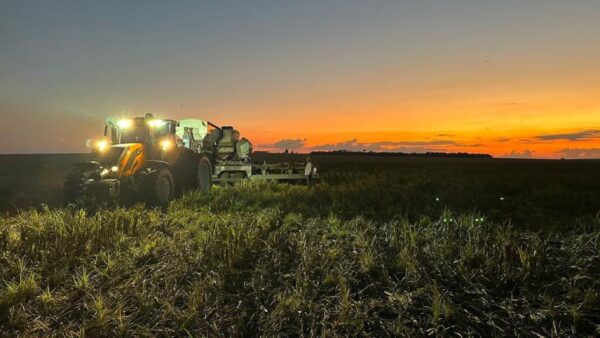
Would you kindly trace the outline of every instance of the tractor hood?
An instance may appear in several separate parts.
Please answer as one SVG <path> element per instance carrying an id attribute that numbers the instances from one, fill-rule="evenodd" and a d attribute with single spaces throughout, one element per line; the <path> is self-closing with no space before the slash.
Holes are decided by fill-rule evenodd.
<path id="1" fill-rule="evenodd" d="M 98 161 L 101 167 L 101 178 L 117 178 L 125 176 L 130 176 L 136 173 L 144 164 L 146 155 L 144 149 L 144 144 L 138 143 L 129 143 L 125 144 L 113 145 L 100 155 Z"/>

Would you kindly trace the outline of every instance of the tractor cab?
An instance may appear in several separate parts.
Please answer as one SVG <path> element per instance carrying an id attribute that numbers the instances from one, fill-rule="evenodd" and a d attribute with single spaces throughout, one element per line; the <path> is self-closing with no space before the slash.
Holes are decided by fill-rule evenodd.
<path id="1" fill-rule="evenodd" d="M 231 126 L 219 127 L 205 120 L 195 119 L 174 120 L 154 118 L 150 113 L 142 117 L 118 119 L 110 118 L 106 120 L 103 139 L 94 144 L 93 151 L 96 159 L 77 164 L 66 176 L 64 186 L 64 199 L 67 204 L 78 204 L 93 201 L 102 201 L 127 204 L 136 201 L 144 201 L 151 205 L 165 205 L 176 196 L 181 195 L 184 191 L 196 188 L 204 192 L 209 191 L 214 181 L 225 185 L 245 179 L 302 182 L 309 184 L 319 176 L 311 163 L 253 164 L 251 160 L 252 144 Z"/>
<path id="2" fill-rule="evenodd" d="M 106 120 L 103 139 L 93 145 L 94 160 L 77 165 L 67 176 L 64 187 L 65 201 L 74 202 L 92 199 L 97 201 L 113 203 L 117 201 L 127 204 L 127 201 L 143 200 L 154 205 L 163 205 L 174 197 L 176 184 L 178 192 L 193 185 L 191 181 L 195 182 L 195 157 L 191 150 L 183 148 L 176 135 L 177 121 L 164 119 L 156 119 L 150 113 L 143 117 L 116 119 L 110 118 Z"/>
<path id="3" fill-rule="evenodd" d="M 115 162 L 124 164 L 117 159 L 125 160 L 127 152 L 131 152 L 140 148 L 146 160 L 165 160 L 165 156 L 169 156 L 172 149 L 181 146 L 181 142 L 176 134 L 177 126 L 177 121 L 164 119 L 155 119 L 150 113 L 143 117 L 127 118 L 121 119 L 107 118 L 104 130 L 104 138 L 95 144 L 93 148 L 93 153 L 99 162 L 105 162 L 107 165 Z M 126 173 L 119 171 L 119 175 Z"/>
<path id="4" fill-rule="evenodd" d="M 104 132 L 105 142 L 109 142 L 113 145 L 129 143 L 140 143 L 151 146 L 153 148 L 169 148 L 177 143 L 176 134 L 177 122 L 172 120 L 156 119 L 150 114 L 145 115 L 147 116 L 141 117 L 129 118 L 116 120 L 112 118 L 107 119 Z"/>

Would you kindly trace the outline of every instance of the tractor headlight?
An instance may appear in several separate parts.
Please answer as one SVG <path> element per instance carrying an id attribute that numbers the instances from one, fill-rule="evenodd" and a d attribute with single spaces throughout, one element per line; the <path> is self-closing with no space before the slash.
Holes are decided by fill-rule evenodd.
<path id="1" fill-rule="evenodd" d="M 131 127 L 133 123 L 133 121 L 129 119 L 122 119 L 117 122 L 118 127 L 122 129 L 126 129 Z"/>
<path id="2" fill-rule="evenodd" d="M 99 141 L 96 145 L 96 148 L 101 152 L 103 152 L 108 146 L 108 142 L 105 140 L 101 140 L 103 141 Z"/>
<path id="3" fill-rule="evenodd" d="M 173 144 L 172 143 L 170 140 L 162 140 L 160 144 L 162 150 L 165 151 L 171 148 Z"/>
<path id="4" fill-rule="evenodd" d="M 108 175 L 109 171 L 108 169 L 103 169 L 101 172 L 101 177 L 103 177 L 107 175 Z"/>
<path id="5" fill-rule="evenodd" d="M 119 168 L 118 166 L 112 166 L 111 168 L 111 172 L 115 173 L 118 172 Z"/>

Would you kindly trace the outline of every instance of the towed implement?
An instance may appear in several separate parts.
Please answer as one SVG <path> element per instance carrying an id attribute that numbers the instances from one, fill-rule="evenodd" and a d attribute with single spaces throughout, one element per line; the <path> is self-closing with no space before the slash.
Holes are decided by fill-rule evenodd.
<path id="1" fill-rule="evenodd" d="M 240 137 L 239 132 L 232 127 L 219 127 L 205 120 L 191 119 L 180 120 L 156 119 L 149 113 L 142 117 L 115 120 L 111 118 L 107 119 L 104 131 L 104 138 L 95 144 L 93 150 L 94 160 L 77 164 L 67 175 L 64 184 L 64 203 L 80 205 L 90 203 L 122 204 L 126 205 L 138 202 L 143 202 L 154 206 L 164 205 L 186 190 L 197 189 L 204 192 L 209 191 L 214 183 L 230 184 L 240 180 L 272 180 L 304 183 L 309 184 L 318 178 L 317 170 L 309 160 L 304 163 L 253 164 L 251 160 L 252 146 L 249 140 Z"/>

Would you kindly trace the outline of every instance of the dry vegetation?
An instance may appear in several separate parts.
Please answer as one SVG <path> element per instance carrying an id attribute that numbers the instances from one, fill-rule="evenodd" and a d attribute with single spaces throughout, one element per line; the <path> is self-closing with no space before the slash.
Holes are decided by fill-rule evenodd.
<path id="1" fill-rule="evenodd" d="M 525 164 L 488 161 L 431 161 L 400 162 L 323 160 L 324 183 L 310 187 L 245 182 L 232 187 L 216 187 L 208 196 L 192 191 L 171 204 L 167 212 L 139 207 L 87 213 L 81 210 L 44 208 L 23 210 L 0 218 L 0 335 L 84 335 L 94 336 L 309 335 L 418 336 L 430 335 L 563 336 L 600 334 L 600 247 L 599 184 L 590 179 L 598 164 Z"/>

